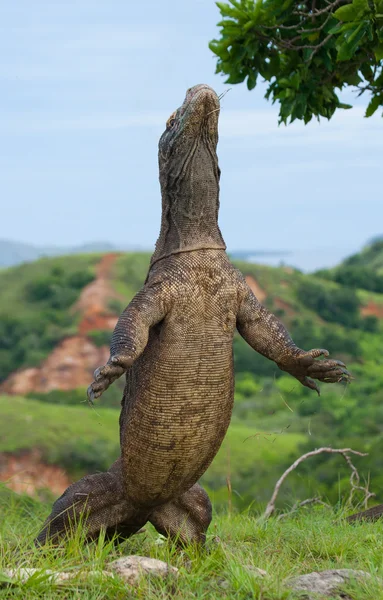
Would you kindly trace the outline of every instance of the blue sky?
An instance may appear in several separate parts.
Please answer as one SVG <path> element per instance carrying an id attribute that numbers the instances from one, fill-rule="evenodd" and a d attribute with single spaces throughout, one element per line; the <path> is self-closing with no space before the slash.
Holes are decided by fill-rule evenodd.
<path id="1" fill-rule="evenodd" d="M 152 248 L 159 230 L 160 202 L 157 161 L 157 143 L 168 116 L 182 101 L 187 88 L 198 83 L 209 83 L 219 94 L 226 89 L 223 78 L 215 74 L 215 61 L 207 42 L 217 35 L 218 10 L 211 0 L 173 0 L 134 2 L 123 0 L 19 0 L 1 3 L 0 11 L 0 192 L 1 204 L 0 237 L 38 244 L 74 245 L 101 239 L 119 244 Z M 333 263 L 359 248 L 372 236 L 383 233 L 383 204 L 381 194 L 381 161 L 383 146 L 383 119 L 377 114 L 369 120 L 363 118 L 365 101 L 360 99 L 355 109 L 338 113 L 333 121 L 277 127 L 277 109 L 264 100 L 265 87 L 261 85 L 251 93 L 242 85 L 233 87 L 223 100 L 220 124 L 219 158 L 222 171 L 220 224 L 229 250 L 246 248 L 293 251 L 291 261 L 306 269 Z"/>

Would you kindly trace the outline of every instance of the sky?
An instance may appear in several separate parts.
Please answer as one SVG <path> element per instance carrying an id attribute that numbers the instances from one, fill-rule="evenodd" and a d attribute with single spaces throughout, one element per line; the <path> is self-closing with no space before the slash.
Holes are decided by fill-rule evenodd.
<path id="1" fill-rule="evenodd" d="M 212 0 L 147 0 L 140 2 L 121 0 L 19 0 L 0 4 L 0 237 L 40 245 L 73 245 L 104 240 L 122 246 L 153 248 L 160 227 L 160 192 L 158 180 L 157 145 L 167 118 L 182 102 L 187 88 L 199 83 L 209 83 L 219 94 L 231 87 L 222 102 L 218 153 L 222 172 L 220 224 L 229 251 L 245 249 L 290 251 L 285 261 L 306 270 L 329 266 L 361 248 L 370 238 L 383 233 L 383 212 L 381 173 L 383 142 L 383 120 L 378 113 L 371 119 L 362 118 L 368 99 L 357 99 L 350 91 L 345 97 L 356 105 L 351 111 L 339 111 L 332 120 L 278 127 L 278 108 L 264 100 L 265 84 L 248 93 L 245 85 L 226 86 L 223 77 L 215 74 L 215 60 L 207 43 L 218 34 L 219 11 Z M 266 263 L 281 260 L 265 258 Z"/>

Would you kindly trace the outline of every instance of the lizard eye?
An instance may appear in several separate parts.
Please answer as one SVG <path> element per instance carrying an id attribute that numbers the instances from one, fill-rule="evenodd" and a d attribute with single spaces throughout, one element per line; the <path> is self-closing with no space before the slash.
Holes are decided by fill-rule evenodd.
<path id="1" fill-rule="evenodd" d="M 175 113 L 173 113 L 169 118 L 166 124 L 166 127 L 169 129 L 173 127 L 176 121 L 175 117 Z"/>

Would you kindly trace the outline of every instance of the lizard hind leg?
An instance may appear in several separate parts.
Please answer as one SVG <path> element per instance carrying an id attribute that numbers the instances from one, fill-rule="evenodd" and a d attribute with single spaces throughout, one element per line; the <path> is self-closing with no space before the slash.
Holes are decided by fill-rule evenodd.
<path id="1" fill-rule="evenodd" d="M 210 500 L 206 492 L 199 484 L 195 484 L 186 492 L 176 499 L 158 507 L 151 513 L 148 519 L 154 526 L 158 532 L 169 537 L 181 545 L 193 543 L 204 544 L 206 539 L 206 533 L 212 519 L 212 508 Z"/>
<path id="2" fill-rule="evenodd" d="M 126 538 L 135 533 L 147 522 L 147 514 L 140 513 L 127 502 L 120 467 L 120 459 L 107 472 L 88 475 L 68 487 L 61 497 L 57 499 L 53 506 L 52 511 L 35 541 L 38 546 L 49 542 L 56 544 L 63 538 L 72 534 L 81 522 L 86 532 L 87 541 L 97 538 L 101 531 L 104 530 L 107 538 L 111 538 L 115 534 L 121 538 Z"/>

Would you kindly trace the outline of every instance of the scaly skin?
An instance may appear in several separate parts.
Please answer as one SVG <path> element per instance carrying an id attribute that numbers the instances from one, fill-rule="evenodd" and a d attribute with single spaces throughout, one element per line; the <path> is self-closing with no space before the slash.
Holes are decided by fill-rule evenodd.
<path id="1" fill-rule="evenodd" d="M 344 363 L 327 358 L 328 351 L 317 349 L 306 352 L 297 347 L 280 321 L 258 302 L 239 271 L 230 264 L 218 223 L 219 195 L 219 171 L 217 155 L 219 100 L 214 91 L 205 84 L 188 89 L 184 103 L 170 118 L 159 144 L 159 162 L 162 197 L 162 216 L 161 229 L 145 285 L 121 315 L 113 334 L 109 362 L 95 372 L 95 379 L 88 391 L 90 400 L 99 397 L 117 378 L 126 372 L 126 383 L 120 419 L 121 457 L 108 472 L 86 477 L 69 488 L 55 505 L 37 541 L 57 540 L 81 514 L 86 514 L 88 535 L 91 539 L 103 528 L 110 534 L 116 532 L 125 537 L 135 532 L 149 519 L 158 530 L 182 541 L 203 541 L 211 518 L 211 506 L 207 495 L 197 482 L 213 460 L 226 433 L 231 417 L 234 387 L 232 342 L 236 328 L 251 346 L 308 387 L 319 391 L 314 379 L 325 382 L 336 382 L 349 379 Z"/>

